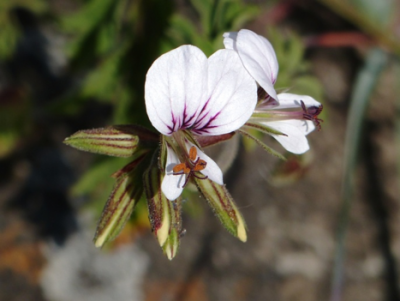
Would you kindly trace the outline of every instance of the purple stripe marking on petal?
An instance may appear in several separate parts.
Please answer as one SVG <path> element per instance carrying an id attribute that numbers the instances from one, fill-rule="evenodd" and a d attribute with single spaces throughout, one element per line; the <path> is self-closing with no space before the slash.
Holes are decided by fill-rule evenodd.
<path id="1" fill-rule="evenodd" d="M 186 100 L 185 102 L 183 114 L 183 118 L 182 123 L 180 127 L 181 128 L 183 129 L 187 127 L 187 123 L 189 122 L 187 119 L 187 111 Z"/>
<path id="2" fill-rule="evenodd" d="M 190 127 L 193 120 L 196 115 L 197 117 L 197 110 L 196 110 L 193 115 L 192 115 L 188 118 L 187 114 L 186 116 L 186 110 L 185 112 L 184 121 L 182 125 L 182 128 L 186 128 Z"/>
<path id="3" fill-rule="evenodd" d="M 171 117 L 172 121 L 171 119 L 172 123 L 172 127 L 168 126 L 169 130 L 170 128 L 170 130 L 172 134 L 175 130 L 176 125 L 177 121 L 175 117 L 173 112 L 171 112 Z"/>
<path id="4" fill-rule="evenodd" d="M 166 125 L 170 132 L 168 133 L 171 134 L 173 133 L 173 128 L 168 125 Z"/>
<path id="5" fill-rule="evenodd" d="M 219 112 L 216 114 L 208 120 L 208 121 L 203 127 L 199 128 L 192 129 L 196 132 L 209 133 L 208 130 L 209 129 L 215 128 L 218 126 L 209 125 L 219 116 L 220 112 Z"/>
<path id="6" fill-rule="evenodd" d="M 205 111 L 208 106 L 210 99 L 211 98 L 209 98 L 204 105 L 200 112 L 199 116 L 201 116 L 201 118 L 197 119 L 194 125 L 193 126 L 194 129 L 202 122 L 207 115 L 208 114 L 204 114 L 202 117 L 201 114 Z"/>

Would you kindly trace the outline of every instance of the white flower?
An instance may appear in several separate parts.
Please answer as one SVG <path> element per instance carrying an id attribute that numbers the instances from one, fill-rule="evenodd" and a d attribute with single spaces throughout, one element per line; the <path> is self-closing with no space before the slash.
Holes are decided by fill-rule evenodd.
<path id="1" fill-rule="evenodd" d="M 265 38 L 249 30 L 243 29 L 238 32 L 228 32 L 223 35 L 225 48 L 235 50 L 238 54 L 245 68 L 254 79 L 265 91 L 269 96 L 276 100 L 277 100 L 277 95 L 274 87 L 277 77 L 279 67 L 275 52 L 270 42 Z"/>
<path id="2" fill-rule="evenodd" d="M 181 164 L 189 170 L 193 170 L 197 160 L 202 160 L 207 163 L 192 174 L 200 173 L 219 184 L 223 184 L 222 172 L 216 163 L 191 142 L 189 142 L 191 132 L 200 135 L 219 135 L 229 133 L 238 129 L 249 119 L 253 112 L 257 101 L 257 88 L 254 81 L 245 70 L 236 52 L 232 50 L 219 50 L 208 59 L 199 48 L 189 45 L 184 45 L 163 55 L 156 60 L 150 68 L 147 74 L 145 86 L 145 99 L 147 113 L 152 124 L 165 137 L 167 153 L 166 171 L 162 186 L 163 193 L 170 200 L 175 200 L 181 193 L 186 182 L 184 176 L 189 177 L 187 173 L 178 173 L 173 171 L 174 166 Z M 196 158 L 189 158 L 189 152 L 193 146 L 196 150 Z"/>
<path id="3" fill-rule="evenodd" d="M 322 105 L 310 96 L 286 93 L 282 93 L 277 95 L 279 101 L 279 105 L 265 105 L 256 108 L 252 117 L 249 121 L 249 124 L 257 124 L 267 127 L 282 134 L 268 133 L 273 137 L 288 151 L 297 154 L 301 154 L 309 150 L 309 145 L 306 136 L 315 129 L 316 124 L 319 130 L 322 120 L 317 117 L 322 110 Z"/>

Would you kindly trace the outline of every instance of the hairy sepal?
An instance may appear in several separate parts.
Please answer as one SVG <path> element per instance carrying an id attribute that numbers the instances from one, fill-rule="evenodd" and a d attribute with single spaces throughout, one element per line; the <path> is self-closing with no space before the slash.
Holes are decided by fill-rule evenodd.
<path id="1" fill-rule="evenodd" d="M 238 131 L 246 137 L 251 139 L 264 149 L 265 151 L 274 156 L 279 158 L 280 159 L 285 161 L 286 159 L 285 157 L 276 151 L 265 144 L 259 139 L 255 137 L 249 133 L 245 131 L 241 130 Z"/>
<path id="2" fill-rule="evenodd" d="M 165 242 L 162 246 L 163 251 L 167 256 L 169 260 L 172 260 L 176 255 L 179 247 L 180 241 L 182 234 L 182 227 L 181 212 L 182 214 L 181 198 L 176 199 L 178 200 L 173 201 L 169 201 L 168 205 L 169 213 L 171 217 L 170 222 L 170 230 L 167 238 Z"/>
<path id="3" fill-rule="evenodd" d="M 235 134 L 235 132 L 233 132 L 229 133 L 215 136 L 208 136 L 192 135 L 201 147 L 206 147 L 214 145 L 228 140 L 232 138 Z"/>
<path id="4" fill-rule="evenodd" d="M 197 186 L 212 208 L 214 212 L 217 216 L 223 225 L 230 233 L 244 242 L 247 240 L 246 227 L 244 220 L 237 207 L 233 199 L 229 193 L 224 185 L 220 185 L 208 179 L 199 179 L 195 178 L 195 182 Z"/>
<path id="5" fill-rule="evenodd" d="M 256 123 L 247 123 L 243 126 L 257 130 L 270 135 L 280 135 L 287 136 L 287 135 L 277 130 L 262 124 Z"/>
<path id="6" fill-rule="evenodd" d="M 130 172 L 122 174 L 119 176 L 111 194 L 103 210 L 103 212 L 98 224 L 94 240 L 96 247 L 102 247 L 105 243 L 114 239 L 120 232 L 130 217 L 133 211 L 135 206 L 143 193 L 143 187 L 141 182 L 142 168 L 133 168 Z M 135 160 L 135 167 L 144 159 L 140 157 Z"/>
<path id="7" fill-rule="evenodd" d="M 135 159 L 126 165 L 121 169 L 113 173 L 111 176 L 112 177 L 116 179 L 120 178 L 120 177 L 132 172 L 148 153 L 148 151 L 139 152 L 139 154 L 135 154 Z"/>
<path id="8" fill-rule="evenodd" d="M 144 174 L 143 179 L 148 206 L 149 214 L 149 218 L 153 233 L 156 235 L 158 241 L 164 252 L 171 261 L 174 258 L 178 250 L 181 230 L 181 199 L 179 198 L 174 201 L 169 201 L 162 192 L 161 185 L 163 178 L 161 172 L 157 166 L 157 159 L 154 159 L 152 164 Z"/>
<path id="9" fill-rule="evenodd" d="M 144 128 L 132 125 L 118 125 L 116 126 L 112 126 L 101 128 L 86 130 L 82 130 L 77 132 L 64 140 L 64 143 L 77 149 L 89 152 L 101 154 L 118 157 L 129 157 L 133 155 L 138 147 L 139 141 L 146 143 L 157 141 L 158 135 Z"/>

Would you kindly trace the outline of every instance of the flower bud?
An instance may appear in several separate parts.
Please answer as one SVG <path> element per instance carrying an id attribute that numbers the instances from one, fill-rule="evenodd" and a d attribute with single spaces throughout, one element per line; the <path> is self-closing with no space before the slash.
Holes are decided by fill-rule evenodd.
<path id="1" fill-rule="evenodd" d="M 157 163 L 153 163 L 145 173 L 143 177 L 149 212 L 149 217 L 152 228 L 152 230 L 155 234 L 161 247 L 162 247 L 164 252 L 171 261 L 178 251 L 182 223 L 181 220 L 181 202 L 180 198 L 174 201 L 169 201 L 161 191 L 161 185 L 163 178 L 160 171 L 157 166 Z"/>
<path id="2" fill-rule="evenodd" d="M 102 247 L 105 243 L 114 239 L 120 232 L 130 217 L 143 192 L 143 188 L 141 182 L 141 170 L 135 170 L 130 173 L 125 174 L 119 178 L 103 210 L 103 212 L 97 227 L 94 239 L 96 247 Z"/>
<path id="3" fill-rule="evenodd" d="M 234 202 L 233 199 L 227 190 L 224 185 L 220 185 L 208 179 L 201 180 L 195 179 L 196 184 L 210 205 L 221 222 L 228 231 L 233 235 L 237 237 L 244 242 L 247 240 L 246 227 L 244 220 Z"/>
<path id="4" fill-rule="evenodd" d="M 64 140 L 64 143 L 80 150 L 112 156 L 121 157 L 129 157 L 133 155 L 137 148 L 139 141 L 139 134 L 130 126 L 110 126 L 110 127 L 79 131 Z"/>

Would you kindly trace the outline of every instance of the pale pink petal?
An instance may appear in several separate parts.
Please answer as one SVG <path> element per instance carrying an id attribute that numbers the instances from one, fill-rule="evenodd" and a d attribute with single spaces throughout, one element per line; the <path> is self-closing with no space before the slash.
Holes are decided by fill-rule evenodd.
<path id="1" fill-rule="evenodd" d="M 244 68 L 237 53 L 232 50 L 219 50 L 209 58 L 208 79 L 209 98 L 192 130 L 197 133 L 203 135 L 218 135 L 228 133 L 238 129 L 250 118 L 255 108 L 257 101 L 257 87 L 254 81 Z"/>
<path id="2" fill-rule="evenodd" d="M 208 62 L 206 57 L 202 51 L 196 47 L 189 45 L 184 45 L 165 54 L 158 58 L 150 68 L 146 76 L 145 91 L 145 100 L 147 113 L 152 124 L 159 132 L 165 135 L 170 135 L 179 129 L 191 127 L 196 120 L 199 113 L 204 104 L 207 100 L 207 68 Z"/>
<path id="3" fill-rule="evenodd" d="M 298 124 L 297 121 L 293 122 L 295 120 L 289 120 L 287 121 L 280 121 L 262 122 L 262 123 L 287 135 L 288 136 L 270 134 L 287 150 L 292 153 L 297 154 L 301 154 L 309 150 L 309 145 L 306 136 L 307 131 L 304 126 L 308 125 L 308 122 L 297 120 L 305 123 L 302 125 Z"/>
<path id="4" fill-rule="evenodd" d="M 180 163 L 179 159 L 171 147 L 167 144 L 167 150 L 166 171 L 161 187 L 162 191 L 167 198 L 167 199 L 172 201 L 178 198 L 181 194 L 183 190 L 183 186 L 186 180 L 185 175 L 173 175 L 173 167 Z"/>

